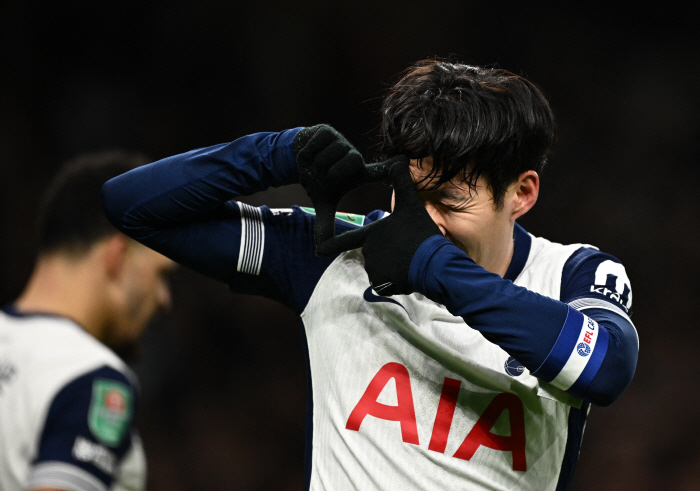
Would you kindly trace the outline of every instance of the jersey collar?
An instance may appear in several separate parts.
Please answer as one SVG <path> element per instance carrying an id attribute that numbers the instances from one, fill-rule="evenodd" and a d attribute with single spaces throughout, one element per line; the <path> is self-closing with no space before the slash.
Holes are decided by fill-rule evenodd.
<path id="1" fill-rule="evenodd" d="M 504 277 L 504 279 L 515 281 L 522 271 L 527 261 L 531 246 L 531 237 L 529 233 L 516 222 L 514 228 L 514 251 L 512 259 Z"/>

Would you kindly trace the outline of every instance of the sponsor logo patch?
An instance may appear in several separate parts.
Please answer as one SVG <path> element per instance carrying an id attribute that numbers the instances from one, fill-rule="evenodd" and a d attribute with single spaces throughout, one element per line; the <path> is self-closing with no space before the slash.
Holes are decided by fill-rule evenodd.
<path id="1" fill-rule="evenodd" d="M 616 263 L 610 260 L 607 260 L 600 263 L 597 268 L 595 273 L 594 284 L 590 288 L 590 292 L 602 295 L 619 304 L 627 311 L 631 308 L 632 302 L 632 298 L 631 283 L 622 264 Z"/>
<path id="2" fill-rule="evenodd" d="M 515 358 L 509 357 L 506 361 L 504 365 L 505 372 L 510 376 L 517 377 L 521 375 L 525 371 L 525 367 L 518 362 Z"/>
<path id="3" fill-rule="evenodd" d="M 112 380 L 102 379 L 96 379 L 93 383 L 93 390 L 88 417 L 89 428 L 95 437 L 101 442 L 112 447 L 116 447 L 122 442 L 124 435 L 128 432 L 132 409 L 132 394 L 130 388 L 124 384 Z"/>
<path id="4" fill-rule="evenodd" d="M 336 212 L 335 217 L 337 219 L 355 225 L 362 226 L 364 223 L 365 217 L 364 215 L 360 215 L 341 212 Z M 316 214 L 315 209 L 307 207 L 300 207 L 303 211 L 309 214 L 314 215 Z"/>
<path id="5" fill-rule="evenodd" d="M 114 474 L 116 467 L 117 458 L 115 454 L 110 451 L 105 447 L 80 436 L 77 436 L 75 440 L 72 452 L 73 457 L 79 461 L 91 463 L 110 476 Z"/>
<path id="6" fill-rule="evenodd" d="M 591 352 L 591 350 L 590 345 L 582 342 L 577 345 L 577 351 L 579 355 L 584 357 L 588 356 Z"/>

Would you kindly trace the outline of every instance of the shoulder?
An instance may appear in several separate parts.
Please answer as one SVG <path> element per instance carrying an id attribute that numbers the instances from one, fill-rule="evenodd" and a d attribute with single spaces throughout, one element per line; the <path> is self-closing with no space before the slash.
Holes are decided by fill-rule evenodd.
<path id="1" fill-rule="evenodd" d="M 585 244 L 572 244 L 566 245 L 550 241 L 544 238 L 527 234 L 530 238 L 530 247 L 525 264 L 520 274 L 515 281 L 516 284 L 556 299 L 560 299 L 562 274 L 567 261 L 578 249 L 593 247 Z"/>
<path id="2" fill-rule="evenodd" d="M 107 364 L 121 370 L 128 370 L 126 364 L 110 349 L 88 333 L 72 320 L 58 316 L 38 314 L 34 315 L 10 314 L 0 311 L 0 329 L 4 329 L 4 335 L 12 345 L 14 351 L 21 352 L 28 358 L 33 359 L 41 358 L 47 363 L 54 363 L 68 371 L 75 369 L 80 370 L 84 367 L 88 367 L 96 363 Z"/>
<path id="3" fill-rule="evenodd" d="M 597 307 L 621 312 L 627 316 L 631 316 L 632 310 L 632 284 L 625 268 L 621 261 L 612 255 L 591 248 L 580 248 L 571 255 L 565 264 L 562 275 L 562 301 L 567 302 L 577 309 Z"/>
<path id="4" fill-rule="evenodd" d="M 557 283 L 555 297 L 578 308 L 582 302 L 588 305 L 592 302 L 606 308 L 612 306 L 629 316 L 632 308 L 632 291 L 631 282 L 624 266 L 618 258 L 602 251 L 593 245 L 579 243 L 566 245 L 552 242 L 540 237 L 533 237 L 531 251 L 526 268 L 530 268 L 529 275 L 542 279 L 547 277 L 551 283 Z"/>
<path id="5" fill-rule="evenodd" d="M 4 342 L 0 346 L 0 356 L 5 364 L 13 365 L 18 385 L 31 394 L 30 399 L 39 404 L 43 401 L 50 401 L 58 391 L 72 380 L 102 367 L 107 367 L 128 380 L 129 384 L 136 385 L 136 377 L 128 367 L 116 354 L 69 319 L 56 316 L 40 315 L 10 315 L 0 311 L 0 330 Z"/>
<path id="6" fill-rule="evenodd" d="M 45 416 L 29 480 L 34 483 L 49 482 L 58 483 L 58 475 L 63 480 L 100 482 L 107 487 L 120 476 L 125 457 L 139 449 L 139 443 L 135 433 L 135 424 L 138 404 L 137 391 L 130 379 L 121 372 L 111 367 L 103 366 L 75 378 L 62 387 L 51 401 Z"/>

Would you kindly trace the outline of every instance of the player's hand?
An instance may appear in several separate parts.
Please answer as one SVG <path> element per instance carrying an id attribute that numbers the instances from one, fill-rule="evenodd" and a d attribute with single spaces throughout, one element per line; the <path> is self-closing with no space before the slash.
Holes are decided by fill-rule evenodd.
<path id="1" fill-rule="evenodd" d="M 317 253 L 321 256 L 332 256 L 344 251 L 361 247 L 365 260 L 365 268 L 369 276 L 370 284 L 377 294 L 384 296 L 399 294 L 409 294 L 414 291 L 408 280 L 408 273 L 413 256 L 421 244 L 429 237 L 442 234 L 438 226 L 434 223 L 416 192 L 409 168 L 409 159 L 401 155 L 399 160 L 393 160 L 390 169 L 390 177 L 395 191 L 395 206 L 392 214 L 365 227 L 341 234 L 317 245 Z"/>
<path id="2" fill-rule="evenodd" d="M 393 160 L 374 164 L 366 164 L 362 156 L 346 138 L 331 126 L 323 124 L 301 129 L 294 140 L 294 149 L 301 182 L 312 202 L 316 212 L 314 234 L 316 246 L 335 236 L 335 215 L 339 202 L 345 194 L 363 184 L 380 181 L 388 177 L 388 171 Z"/>

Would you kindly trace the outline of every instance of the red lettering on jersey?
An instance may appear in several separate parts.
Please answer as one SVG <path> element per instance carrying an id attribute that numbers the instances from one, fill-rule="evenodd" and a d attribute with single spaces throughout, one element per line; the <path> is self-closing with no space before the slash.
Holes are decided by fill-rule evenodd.
<path id="1" fill-rule="evenodd" d="M 419 442 L 415 412 L 409 374 L 405 366 L 398 363 L 388 363 L 381 368 L 371 381 L 361 398 L 349 416 L 346 426 L 347 430 L 359 431 L 361 423 L 367 415 L 381 419 L 400 422 L 403 442 L 419 445 Z M 377 402 L 377 398 L 391 378 L 395 379 L 398 406 L 390 406 Z"/>
<path id="2" fill-rule="evenodd" d="M 524 410 L 522 402 L 516 395 L 508 393 L 500 393 L 493 399 L 454 455 L 454 457 L 469 461 L 481 445 L 496 450 L 512 452 L 513 470 L 518 471 L 526 471 Z M 490 431 L 501 414 L 504 410 L 508 410 L 511 436 L 496 435 Z"/>
<path id="3" fill-rule="evenodd" d="M 584 338 L 583 340 L 587 343 L 590 344 L 591 342 L 591 337 L 592 333 L 589 331 L 585 333 Z"/>
<path id="4" fill-rule="evenodd" d="M 429 449 L 444 454 L 459 392 L 461 385 L 461 381 L 445 377 L 444 381 L 430 442 Z"/>

